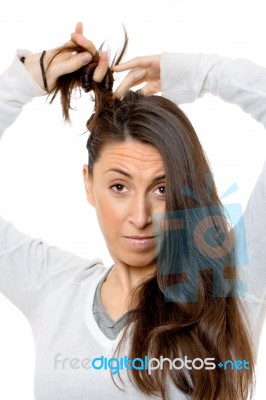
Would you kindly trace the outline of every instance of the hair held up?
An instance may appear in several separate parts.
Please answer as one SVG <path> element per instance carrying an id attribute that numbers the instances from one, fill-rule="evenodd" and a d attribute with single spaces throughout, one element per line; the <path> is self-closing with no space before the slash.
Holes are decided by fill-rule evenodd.
<path id="1" fill-rule="evenodd" d="M 93 80 L 93 75 L 99 61 L 99 55 L 102 50 L 103 45 L 101 45 L 99 49 L 88 64 L 78 70 L 71 73 L 60 76 L 49 92 L 52 97 L 50 102 L 51 104 L 59 92 L 61 95 L 61 100 L 63 116 L 66 121 L 70 122 L 70 118 L 69 111 L 72 109 L 71 104 L 71 95 L 73 90 L 78 88 L 82 89 L 86 92 L 94 91 L 95 111 L 87 122 L 87 128 L 91 131 L 95 124 L 102 109 L 107 107 L 112 107 L 112 106 L 116 100 L 113 96 L 113 86 L 114 80 L 112 68 L 115 65 L 119 64 L 126 50 L 128 42 L 128 36 L 124 28 L 124 33 L 125 37 L 123 47 L 119 54 L 116 54 L 103 79 L 100 83 Z M 74 53 L 83 52 L 85 49 L 73 43 L 72 45 L 65 45 L 59 48 L 58 49 L 53 58 L 62 53 L 70 51 Z M 51 60 L 49 64 L 50 65 L 52 60 Z"/>

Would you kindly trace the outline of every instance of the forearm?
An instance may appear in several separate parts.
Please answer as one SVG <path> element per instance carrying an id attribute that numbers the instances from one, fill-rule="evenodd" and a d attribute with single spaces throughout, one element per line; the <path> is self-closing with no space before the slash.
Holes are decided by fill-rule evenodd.
<path id="1" fill-rule="evenodd" d="M 45 94 L 45 91 L 41 89 L 26 70 L 23 64 L 21 63 L 19 58 L 30 53 L 24 50 L 20 50 L 9 68 L 3 72 L 0 78 L 0 138 L 5 130 L 13 123 L 20 113 L 24 105 L 29 102 L 35 97 Z"/>
<path id="2" fill-rule="evenodd" d="M 233 60 L 215 55 L 171 53 L 163 53 L 161 61 L 162 94 L 166 97 L 178 104 L 192 102 L 206 93 L 210 93 L 221 98 L 223 100 L 237 105 L 244 111 L 248 113 L 259 122 L 261 122 L 266 128 L 266 68 L 261 67 L 245 59 L 239 59 Z"/>

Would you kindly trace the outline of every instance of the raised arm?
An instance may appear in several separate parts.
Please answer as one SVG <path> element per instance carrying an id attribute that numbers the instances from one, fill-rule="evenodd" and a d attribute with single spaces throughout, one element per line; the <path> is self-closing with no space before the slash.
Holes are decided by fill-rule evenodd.
<path id="1" fill-rule="evenodd" d="M 118 72 L 130 70 L 129 73 L 116 90 L 116 96 L 121 97 L 128 90 L 132 87 L 141 84 L 145 82 L 146 84 L 142 90 L 146 94 L 152 94 L 161 91 L 163 96 L 168 98 L 177 104 L 190 103 L 207 93 L 218 96 L 223 100 L 237 105 L 266 127 L 266 68 L 261 67 L 246 59 L 238 59 L 234 60 L 216 55 L 173 53 L 164 53 L 161 55 L 139 57 L 115 67 L 114 70 Z"/>
<path id="2" fill-rule="evenodd" d="M 41 53 L 33 54 L 26 50 L 19 50 L 16 55 L 12 64 L 0 77 L 0 137 L 6 128 L 11 125 L 20 113 L 24 105 L 29 102 L 35 97 L 47 94 L 44 88 L 44 84 L 40 64 Z M 61 54 L 52 59 L 58 49 L 53 49 L 46 52 L 43 60 L 44 68 L 46 71 L 46 77 L 48 90 L 52 87 L 57 79 L 61 76 L 77 70 L 92 60 L 92 54 L 96 52 L 96 49 L 92 42 L 86 39 L 82 34 L 82 24 L 78 23 L 70 41 L 66 45 L 73 43 L 73 41 L 78 40 L 80 46 L 85 50 L 74 54 L 70 51 Z M 95 72 L 95 78 L 100 79 L 106 67 L 106 63 L 102 63 L 100 59 L 99 66 Z M 47 67 L 51 60 L 52 61 L 48 69 Z M 23 63 L 20 61 L 24 59 Z"/>
<path id="3" fill-rule="evenodd" d="M 82 269 L 95 265 L 94 261 L 85 260 L 70 253 L 49 245 L 40 238 L 35 239 L 21 232 L 11 223 L 0 217 L 0 292 L 16 305 L 28 318 L 38 306 L 44 297 L 52 291 L 58 288 L 63 280 L 69 280 Z M 8 126 L 10 126 L 20 113 L 24 105 L 30 101 L 36 96 L 45 95 L 43 78 L 40 66 L 40 54 L 33 54 L 24 50 L 19 50 L 11 66 L 0 76 L 0 137 Z M 82 25 L 78 24 L 75 32 L 72 36 L 72 41 L 76 41 L 85 50 L 75 54 L 71 50 L 53 58 L 57 49 L 47 51 L 44 60 L 44 67 L 46 71 L 46 77 L 48 88 L 52 87 L 58 77 L 80 68 L 90 61 L 92 57 L 91 53 L 96 51 L 94 45 L 82 35 Z M 98 66 L 95 71 L 95 78 L 100 79 L 105 72 L 107 64 L 107 60 L 104 55 L 100 57 Z M 20 62 L 22 57 L 25 57 L 24 63 Z M 47 70 L 47 65 L 53 60 Z"/>
<path id="4" fill-rule="evenodd" d="M 6 129 L 13 123 L 20 113 L 24 105 L 32 100 L 34 97 L 43 95 L 46 93 L 35 81 L 27 71 L 21 62 L 20 57 L 31 54 L 28 51 L 20 50 L 16 55 L 12 64 L 0 77 L 0 138 Z"/>

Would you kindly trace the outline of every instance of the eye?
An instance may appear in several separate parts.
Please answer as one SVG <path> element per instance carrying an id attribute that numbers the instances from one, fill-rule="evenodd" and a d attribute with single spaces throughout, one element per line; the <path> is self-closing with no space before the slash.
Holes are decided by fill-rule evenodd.
<path id="1" fill-rule="evenodd" d="M 166 187 L 163 185 L 160 186 L 156 188 L 158 189 L 155 190 L 156 194 L 163 195 L 167 194 L 166 193 Z"/>
<path id="2" fill-rule="evenodd" d="M 121 193 L 127 191 L 127 190 L 125 186 L 121 184 L 115 184 L 111 186 L 111 188 L 114 192 Z M 124 190 L 125 188 L 126 190 Z"/>

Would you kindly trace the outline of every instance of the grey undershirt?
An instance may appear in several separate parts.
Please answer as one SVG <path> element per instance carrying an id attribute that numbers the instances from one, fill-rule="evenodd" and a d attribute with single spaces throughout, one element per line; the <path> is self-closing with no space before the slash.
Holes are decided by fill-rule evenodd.
<path id="1" fill-rule="evenodd" d="M 101 301 L 100 294 L 102 284 L 105 280 L 107 275 L 110 271 L 109 269 L 107 272 L 99 282 L 96 289 L 93 302 L 93 309 L 92 309 L 94 317 L 99 327 L 104 334 L 110 339 L 115 339 L 126 323 L 128 312 L 124 314 L 118 319 L 115 321 L 108 315 L 103 306 Z"/>

